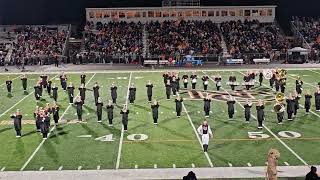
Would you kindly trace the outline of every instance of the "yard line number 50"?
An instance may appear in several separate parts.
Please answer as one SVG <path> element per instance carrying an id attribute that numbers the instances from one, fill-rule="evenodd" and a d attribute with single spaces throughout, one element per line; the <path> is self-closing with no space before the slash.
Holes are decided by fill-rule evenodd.
<path id="1" fill-rule="evenodd" d="M 291 131 L 281 131 L 277 134 L 281 137 L 284 138 L 297 138 L 301 137 L 301 134 L 297 132 Z M 262 132 L 248 132 L 248 135 L 250 139 L 266 139 L 271 137 L 269 135 Z"/>

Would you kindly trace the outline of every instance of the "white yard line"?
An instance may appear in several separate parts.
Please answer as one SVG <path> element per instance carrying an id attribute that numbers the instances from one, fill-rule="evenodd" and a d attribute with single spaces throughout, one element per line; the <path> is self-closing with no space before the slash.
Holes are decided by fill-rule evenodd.
<path id="1" fill-rule="evenodd" d="M 320 74 L 320 73 L 313 70 L 309 70 L 311 69 L 307 70 L 317 74 Z"/>
<path id="2" fill-rule="evenodd" d="M 285 143 L 276 135 L 266 126 L 263 123 L 263 127 L 273 136 L 287 149 L 297 158 L 305 165 L 308 165 L 305 160 L 304 160 L 294 151 Z M 236 103 L 240 105 L 242 108 L 243 109 L 244 109 L 243 105 L 240 103 L 235 99 Z M 256 120 L 258 119 L 252 114 L 251 113 L 251 117 L 252 117 Z M 224 91 L 230 95 L 228 91 L 222 88 Z M 237 72 L 239 73 L 243 75 L 245 75 L 242 72 L 238 71 Z M 214 83 L 214 80 L 209 76 L 208 75 L 209 79 L 211 79 Z M 207 74 L 204 71 L 202 72 L 205 74 Z"/>
<path id="3" fill-rule="evenodd" d="M 36 149 L 35 150 L 28 159 L 25 163 L 21 168 L 20 171 L 23 171 L 33 158 L 42 146 L 46 140 L 47 139 L 43 139 Z M 59 121 L 64 117 L 66 113 L 70 108 L 72 105 L 73 104 L 69 104 L 67 108 L 66 108 L 64 112 L 61 116 L 59 120 Z M 55 128 L 57 126 L 53 126 L 50 130 L 48 134 L 48 136 L 49 138 L 51 133 Z M 88 81 L 85 86 L 87 86 L 91 80 L 95 77 L 96 73 L 94 74 L 93 74 L 91 78 Z M 80 92 L 79 92 L 76 97 L 75 100 L 80 94 Z"/>
<path id="4" fill-rule="evenodd" d="M 122 124 L 121 133 L 119 147 L 118 152 L 116 164 L 116 169 L 119 169 L 120 165 L 121 155 L 123 140 L 124 132 L 124 128 Z M 126 103 L 124 104 L 128 105 L 129 89 L 131 84 L 132 74 L 133 74 L 131 71 L 130 75 L 127 89 Z"/>
<path id="5" fill-rule="evenodd" d="M 19 78 L 20 76 L 19 74 L 18 76 L 10 80 L 13 81 Z M 0 86 L 1 87 L 5 85 L 7 83 L 2 83 Z"/>
<path id="6" fill-rule="evenodd" d="M 1 117 L 10 111 L 16 106 L 21 103 L 21 102 L 27 98 L 31 95 L 35 93 L 33 92 L 31 93 L 30 93 L 26 96 L 24 97 L 19 101 L 12 106 L 0 115 L 0 117 Z M 51 80 L 58 76 L 59 74 L 56 75 L 56 76 L 51 79 Z"/>
<path id="7" fill-rule="evenodd" d="M 203 150 L 203 147 L 202 142 L 194 125 L 191 119 L 191 117 L 190 117 L 188 112 L 183 102 L 182 101 L 182 105 L 184 110 L 185 111 L 189 121 L 196 136 L 198 140 L 202 150 Z M 205 156 L 207 159 L 210 166 L 211 167 L 213 167 L 213 164 L 207 152 L 204 152 Z"/>

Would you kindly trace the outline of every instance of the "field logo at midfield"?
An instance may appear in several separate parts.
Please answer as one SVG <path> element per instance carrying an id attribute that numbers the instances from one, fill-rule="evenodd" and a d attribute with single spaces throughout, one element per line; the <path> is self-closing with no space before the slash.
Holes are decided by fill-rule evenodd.
<path id="1" fill-rule="evenodd" d="M 185 94 L 187 93 L 191 99 L 198 100 L 205 98 L 207 94 L 213 99 L 220 101 L 224 101 L 226 102 L 229 98 L 230 95 L 236 98 L 237 100 L 238 101 L 243 103 L 247 101 L 245 100 L 248 99 L 254 103 L 258 101 L 255 97 L 256 96 L 264 96 L 264 98 L 263 98 L 265 102 L 274 102 L 274 95 L 271 93 L 267 91 L 262 90 L 261 92 L 251 92 L 240 90 L 230 92 L 220 91 L 213 91 L 195 90 L 185 90 L 180 94 Z"/>
<path id="2" fill-rule="evenodd" d="M 277 134 L 282 138 L 300 138 L 301 136 L 301 134 L 297 132 L 291 131 L 281 131 Z M 271 137 L 267 134 L 262 133 L 264 132 L 248 132 L 248 137 L 251 139 L 267 139 Z"/>
<path id="3" fill-rule="evenodd" d="M 97 141 L 108 142 L 110 142 L 114 141 L 113 136 L 113 134 L 109 134 L 109 135 L 102 136 L 94 139 Z"/>
<path id="4" fill-rule="evenodd" d="M 144 134 L 130 134 L 132 135 L 128 135 L 127 138 L 128 140 L 135 141 L 143 141 L 149 138 L 148 137 L 148 136 Z"/>

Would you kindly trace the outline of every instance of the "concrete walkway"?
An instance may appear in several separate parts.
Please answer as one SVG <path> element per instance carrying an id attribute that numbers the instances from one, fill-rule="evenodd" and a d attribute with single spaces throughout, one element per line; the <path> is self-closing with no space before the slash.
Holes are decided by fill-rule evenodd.
<path id="1" fill-rule="evenodd" d="M 130 169 L 108 170 L 76 170 L 54 171 L 22 171 L 14 172 L 16 171 L 0 172 L 0 179 L 13 180 L 82 180 L 88 180 L 92 179 L 97 180 L 106 180 L 110 179 L 114 180 L 127 179 L 125 180 L 132 179 L 180 179 L 184 176 L 190 171 L 194 171 L 198 179 L 223 178 L 265 178 L 265 173 L 266 167 L 260 166 L 262 167 L 227 167 L 205 168 L 179 168 L 157 169 Z M 278 166 L 279 173 L 278 177 L 304 177 L 309 171 L 309 166 Z"/>

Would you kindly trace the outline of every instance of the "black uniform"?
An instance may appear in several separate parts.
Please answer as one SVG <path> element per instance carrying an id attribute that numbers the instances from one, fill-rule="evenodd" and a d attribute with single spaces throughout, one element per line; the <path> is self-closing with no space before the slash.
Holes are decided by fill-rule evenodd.
<path id="1" fill-rule="evenodd" d="M 44 116 L 46 117 L 41 117 L 40 125 L 41 129 L 41 133 L 43 134 L 43 138 L 47 138 L 47 136 L 49 132 L 50 117 L 48 116 Z"/>
<path id="2" fill-rule="evenodd" d="M 251 109 L 252 105 L 246 104 L 244 105 L 245 111 L 245 120 L 248 122 L 250 120 L 251 116 Z"/>
<path id="3" fill-rule="evenodd" d="M 261 71 L 259 74 L 259 80 L 260 86 L 262 86 L 263 78 L 263 73 Z"/>
<path id="4" fill-rule="evenodd" d="M 216 87 L 217 91 L 219 91 L 221 87 L 221 81 L 222 81 L 221 77 L 217 77 L 214 79 L 216 83 Z"/>
<path id="5" fill-rule="evenodd" d="M 129 99 L 130 103 L 134 103 L 136 96 L 136 88 L 134 87 L 130 87 L 129 90 Z"/>
<path id="6" fill-rule="evenodd" d="M 51 108 L 53 116 L 54 122 L 54 123 L 58 124 L 59 118 L 59 112 L 60 108 L 57 106 L 55 107 L 53 107 Z"/>
<path id="7" fill-rule="evenodd" d="M 196 89 L 196 83 L 197 75 L 192 75 L 190 76 L 192 84 L 192 89 Z"/>
<path id="8" fill-rule="evenodd" d="M 106 106 L 107 110 L 108 117 L 109 123 L 109 125 L 112 125 L 113 123 L 113 112 L 114 106 L 112 105 L 108 105 Z"/>
<path id="9" fill-rule="evenodd" d="M 154 123 L 155 124 L 157 124 L 158 116 L 158 112 L 159 104 L 157 103 L 156 105 L 154 104 L 151 105 L 152 112 Z"/>
<path id="10" fill-rule="evenodd" d="M 262 106 L 256 106 L 257 114 L 258 127 L 262 128 L 260 127 L 262 127 L 265 116 L 264 115 L 264 107 L 265 109 L 264 105 L 260 105 Z"/>
<path id="11" fill-rule="evenodd" d="M 6 83 L 6 85 L 8 93 L 10 93 L 11 95 L 12 85 L 12 81 L 11 80 L 7 80 Z"/>
<path id="12" fill-rule="evenodd" d="M 99 92 L 99 88 L 101 87 L 97 86 L 94 86 L 93 88 L 93 92 L 95 101 L 96 104 L 98 101 L 99 96 L 100 98 Z"/>
<path id="13" fill-rule="evenodd" d="M 188 75 L 183 75 L 182 78 L 184 86 L 184 88 L 187 88 L 188 82 Z"/>
<path id="14" fill-rule="evenodd" d="M 177 88 L 177 84 L 176 80 L 173 80 L 170 82 L 172 87 L 171 89 L 172 89 L 173 96 L 176 96 Z"/>
<path id="15" fill-rule="evenodd" d="M 288 120 L 292 120 L 292 114 L 294 113 L 295 109 L 295 100 L 293 99 L 286 99 L 287 104 L 287 108 Z"/>
<path id="16" fill-rule="evenodd" d="M 147 89 L 147 93 L 148 101 L 151 102 L 152 100 L 152 92 L 153 84 L 148 84 L 146 85 Z"/>
<path id="17" fill-rule="evenodd" d="M 50 96 L 51 95 L 52 83 L 52 82 L 50 79 L 47 84 L 47 92 Z"/>
<path id="18" fill-rule="evenodd" d="M 26 91 L 27 89 L 27 78 L 25 77 L 23 77 L 21 78 L 23 90 Z"/>
<path id="19" fill-rule="evenodd" d="M 300 95 L 302 92 L 302 88 L 303 82 L 301 81 L 296 80 L 296 92 Z"/>
<path id="20" fill-rule="evenodd" d="M 282 123 L 282 122 L 284 118 L 284 111 L 280 112 L 282 111 L 278 111 L 277 113 L 277 117 L 278 123 Z"/>
<path id="21" fill-rule="evenodd" d="M 276 78 L 275 83 L 275 87 L 277 93 L 280 89 L 280 83 Z"/>
<path id="22" fill-rule="evenodd" d="M 245 83 L 249 83 L 251 80 L 251 75 L 247 75 L 246 77 L 245 75 L 243 79 Z M 247 84 L 245 85 L 246 89 L 247 90 L 248 90 L 253 86 L 251 85 Z"/>
<path id="23" fill-rule="evenodd" d="M 52 87 L 52 94 L 55 101 L 57 101 L 58 95 L 58 87 Z"/>
<path id="24" fill-rule="evenodd" d="M 176 77 L 175 81 L 176 79 L 176 87 L 178 93 L 180 90 L 180 78 L 178 77 Z"/>
<path id="25" fill-rule="evenodd" d="M 69 86 L 67 87 L 68 91 L 69 103 L 73 103 L 74 95 L 74 88 L 75 90 L 74 86 Z"/>
<path id="26" fill-rule="evenodd" d="M 228 100 L 227 103 L 228 107 L 228 111 L 229 119 L 232 119 L 234 114 L 234 107 L 235 101 L 233 100 Z"/>
<path id="27" fill-rule="evenodd" d="M 180 117 L 181 116 L 182 106 L 183 99 L 181 98 L 180 100 L 176 99 L 175 98 L 176 107 L 176 111 L 177 117 Z"/>
<path id="28" fill-rule="evenodd" d="M 236 82 L 236 76 L 229 76 L 229 82 Z M 236 86 L 234 85 L 230 85 L 232 90 L 236 90 L 235 89 Z"/>
<path id="29" fill-rule="evenodd" d="M 87 89 L 85 87 L 81 88 L 82 87 L 78 88 L 80 92 L 80 94 L 81 100 L 84 105 L 85 102 L 86 95 L 86 91 Z"/>
<path id="30" fill-rule="evenodd" d="M 38 112 L 34 112 L 33 116 L 34 114 L 34 116 L 36 127 L 36 129 L 39 133 L 41 129 L 40 124 L 40 119 L 39 121 L 40 117 L 37 113 Z"/>
<path id="31" fill-rule="evenodd" d="M 306 95 L 305 96 L 305 108 L 307 113 L 309 113 L 309 112 L 311 105 L 311 101 L 312 95 L 308 95 L 310 94 Z"/>
<path id="32" fill-rule="evenodd" d="M 281 84 L 280 85 L 280 89 L 282 93 L 285 93 L 285 85 L 287 84 L 283 83 Z"/>
<path id="33" fill-rule="evenodd" d="M 166 92 L 167 100 L 170 99 L 171 91 L 171 85 L 170 84 L 166 84 Z"/>
<path id="34" fill-rule="evenodd" d="M 113 86 L 112 88 L 111 86 L 111 96 L 114 104 L 116 104 L 117 94 L 117 86 Z"/>
<path id="35" fill-rule="evenodd" d="M 272 79 L 269 79 L 269 83 L 271 88 L 273 88 L 273 87 L 275 80 L 275 74 L 272 74 L 274 75 L 270 78 Z"/>
<path id="36" fill-rule="evenodd" d="M 22 125 L 21 127 L 21 125 L 22 115 L 17 115 L 15 114 L 10 117 L 13 119 L 14 123 L 14 127 L 16 132 L 16 136 L 21 136 Z"/>
<path id="37" fill-rule="evenodd" d="M 122 122 L 125 132 L 127 129 L 128 121 L 128 117 L 129 111 L 128 109 L 125 113 L 122 109 L 120 113 L 122 116 Z"/>
<path id="38" fill-rule="evenodd" d="M 203 83 L 203 87 L 205 91 L 206 91 L 208 87 L 208 83 L 209 77 L 207 76 L 203 76 L 202 79 Z"/>
<path id="39" fill-rule="evenodd" d="M 47 84 L 47 80 L 48 76 L 44 75 L 41 75 L 40 78 L 42 79 L 41 84 L 43 87 L 44 88 L 46 88 L 48 83 Z"/>
<path id="40" fill-rule="evenodd" d="M 204 108 L 205 116 L 209 116 L 210 110 L 210 108 L 211 104 L 210 106 L 211 100 L 211 99 L 204 98 Z"/>
<path id="41" fill-rule="evenodd" d="M 299 97 L 295 97 L 294 100 L 295 105 L 294 110 L 294 115 L 296 115 L 299 108 L 299 100 L 300 98 Z"/>
<path id="42" fill-rule="evenodd" d="M 315 99 L 316 111 L 320 111 L 320 93 L 317 93 L 316 91 L 315 95 Z"/>
<path id="43" fill-rule="evenodd" d="M 102 119 L 102 111 L 103 103 L 102 102 L 98 102 L 96 103 L 97 111 L 97 115 L 98 121 L 101 121 Z"/>
<path id="44" fill-rule="evenodd" d="M 81 100 L 80 102 L 76 101 L 75 103 L 77 107 L 77 112 L 78 120 L 81 121 L 82 121 L 82 109 L 83 103 Z"/>
<path id="45" fill-rule="evenodd" d="M 42 88 L 38 85 L 36 86 L 34 86 L 35 91 L 34 95 L 35 93 L 35 97 L 37 101 L 40 100 L 41 95 L 40 94 L 41 89 L 39 88 Z"/>
<path id="46" fill-rule="evenodd" d="M 64 77 L 60 75 L 60 82 L 62 87 L 65 92 L 67 87 L 66 77 Z"/>
<path id="47" fill-rule="evenodd" d="M 85 84 L 86 80 L 86 75 L 80 75 L 81 83 L 81 84 Z"/>
<path id="48" fill-rule="evenodd" d="M 167 84 L 167 82 L 169 78 L 169 74 L 165 74 L 167 73 L 163 74 L 163 78 L 164 84 Z"/>

